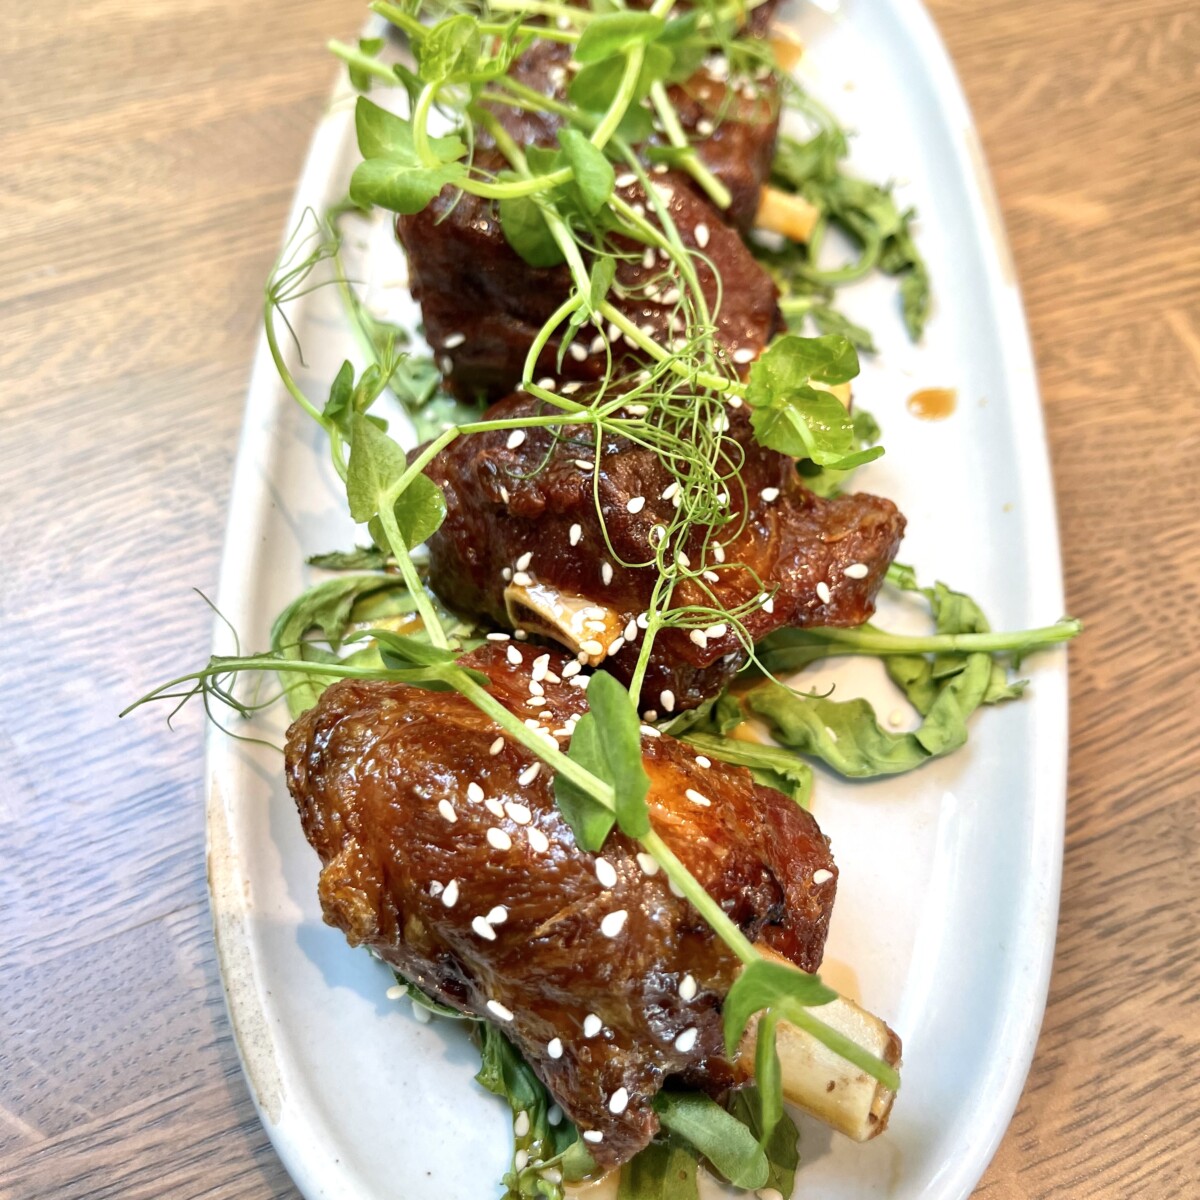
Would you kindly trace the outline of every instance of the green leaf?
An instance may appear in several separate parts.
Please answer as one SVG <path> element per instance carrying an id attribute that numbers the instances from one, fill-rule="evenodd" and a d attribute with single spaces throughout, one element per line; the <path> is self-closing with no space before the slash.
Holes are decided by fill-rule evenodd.
<path id="1" fill-rule="evenodd" d="M 727 1050 L 731 1055 L 735 1052 L 751 1016 L 757 1012 L 778 1005 L 786 1005 L 792 1008 L 809 1008 L 829 1003 L 837 998 L 837 993 L 823 984 L 819 977 L 782 963 L 765 959 L 759 959 L 744 967 L 727 995 L 723 1010 L 724 1032 Z"/>
<path id="2" fill-rule="evenodd" d="M 458 14 L 440 22 L 429 30 L 423 38 L 411 40 L 420 77 L 426 83 L 441 83 L 457 75 L 469 74 L 475 68 L 480 55 L 481 39 L 478 29 L 478 18 L 467 14 Z"/>
<path id="3" fill-rule="evenodd" d="M 594 311 L 598 309 L 607 296 L 615 279 L 616 265 L 616 259 L 609 255 L 599 255 L 595 259 L 590 270 L 589 307 Z"/>
<path id="4" fill-rule="evenodd" d="M 664 1128 L 677 1135 L 701 1153 L 724 1178 L 737 1187 L 755 1189 L 763 1187 L 769 1174 L 766 1155 L 749 1130 L 706 1095 L 694 1092 L 664 1091 L 655 1098 L 654 1107 Z"/>
<path id="5" fill-rule="evenodd" d="M 372 82 L 372 76 L 360 67 L 350 64 L 348 72 L 352 87 L 361 92 L 365 92 L 370 89 Z M 384 45 L 384 38 L 359 38 L 358 45 L 360 52 L 369 57 L 373 58 L 378 56 Z"/>
<path id="6" fill-rule="evenodd" d="M 359 164 L 354 170 L 350 185 L 350 195 L 354 202 L 365 207 L 376 206 L 401 214 L 412 214 L 422 211 L 445 186 L 466 178 L 466 168 L 460 163 L 447 163 L 437 168 L 415 166 L 397 159 L 369 159 Z"/>
<path id="7" fill-rule="evenodd" d="M 797 468 L 804 481 L 805 487 L 816 495 L 830 497 L 839 493 L 852 475 L 852 470 L 840 470 L 830 467 L 821 467 L 807 458 L 797 462 Z M 872 415 L 865 410 L 856 407 L 851 415 L 852 431 L 851 450 L 856 453 L 877 443 L 880 437 L 880 429 Z"/>
<path id="8" fill-rule="evenodd" d="M 661 35 L 665 28 L 665 22 L 660 18 L 647 13 L 635 12 L 615 12 L 598 16 L 585 27 L 573 56 L 580 64 L 598 63 L 621 56 L 637 45 L 647 46 Z"/>
<path id="9" fill-rule="evenodd" d="M 727 689 L 702 703 L 696 708 L 683 713 L 667 725 L 665 730 L 673 736 L 679 737 L 689 732 L 708 733 L 723 736 L 730 733 L 746 719 L 736 696 Z"/>
<path id="10" fill-rule="evenodd" d="M 351 448 L 346 483 L 350 514 L 356 522 L 365 522 L 378 512 L 385 493 L 406 469 L 407 463 L 405 452 L 396 442 L 360 414 L 355 414 L 351 421 Z"/>
<path id="11" fill-rule="evenodd" d="M 612 195 L 615 179 L 613 166 L 599 149 L 579 131 L 570 127 L 563 127 L 558 134 L 558 139 L 562 147 L 567 161 L 574 172 L 574 181 L 579 190 L 585 209 L 590 215 L 594 215 L 605 205 Z"/>
<path id="12" fill-rule="evenodd" d="M 589 112 L 602 113 L 610 108 L 617 96 L 625 70 L 625 60 L 621 57 L 611 57 L 586 64 L 575 74 L 568 88 L 568 98 L 577 106 Z M 644 61 L 633 90 L 632 100 L 635 105 L 646 98 L 652 84 L 667 74 L 672 62 L 672 54 L 665 46 L 651 45 L 646 49 Z"/>
<path id="13" fill-rule="evenodd" d="M 775 1130 L 783 1115 L 782 1070 L 777 1048 L 776 1033 L 778 1016 L 769 1010 L 763 1013 L 758 1026 L 755 1055 L 755 1079 L 757 1086 L 759 1104 L 758 1115 L 760 1127 L 759 1144 L 765 1146 L 765 1142 Z"/>
<path id="14" fill-rule="evenodd" d="M 632 838 L 642 838 L 651 831 L 647 799 L 650 783 L 642 758 L 640 722 L 628 691 L 612 676 L 602 671 L 593 674 L 587 692 L 589 711 L 594 720 L 601 760 L 597 773 L 614 788 L 617 822 L 623 833 Z"/>
<path id="15" fill-rule="evenodd" d="M 498 208 L 502 231 L 507 242 L 525 262 L 534 267 L 552 267 L 564 261 L 563 252 L 554 238 L 540 204 L 532 196 L 506 198 L 499 201 Z"/>
<path id="16" fill-rule="evenodd" d="M 846 338 L 837 334 L 811 338 L 789 335 L 778 337 L 755 363 L 751 373 L 750 394 L 760 392 L 773 395 L 806 385 L 812 380 L 832 385 L 848 382 L 859 374 L 859 361 L 854 345 Z"/>
<path id="17" fill-rule="evenodd" d="M 305 560 L 308 565 L 327 571 L 383 571 L 391 565 L 390 557 L 376 546 L 354 547 L 351 551 L 333 551 L 311 555 Z"/>
<path id="18" fill-rule="evenodd" d="M 459 161 L 467 151 L 464 143 L 456 137 L 430 138 L 430 146 L 437 161 L 436 165 L 424 162 L 414 147 L 412 123 L 389 112 L 361 95 L 356 104 L 356 130 L 359 148 L 365 160 L 356 167 L 351 180 L 350 199 L 364 209 L 374 204 L 395 212 L 408 214 L 421 211 L 444 186 L 465 177 L 467 167 Z"/>
<path id="19" fill-rule="evenodd" d="M 555 775 L 554 786 L 556 803 L 573 832 L 577 843 L 583 850 L 594 853 L 600 850 L 616 821 L 615 813 L 603 806 L 588 793 L 570 781 L 560 772 Z M 568 749 L 568 757 L 592 774 L 602 779 L 605 762 L 604 752 L 594 716 L 590 712 L 584 714 L 575 727 Z"/>
<path id="20" fill-rule="evenodd" d="M 323 410 L 323 415 L 339 428 L 343 428 L 343 421 L 349 414 L 354 387 L 354 371 L 350 360 L 344 360 L 331 386 L 329 396 Z"/>
<path id="21" fill-rule="evenodd" d="M 346 484 L 350 513 L 357 522 L 369 521 L 378 514 L 391 487 L 406 469 L 407 459 L 401 447 L 364 416 L 356 413 L 351 420 L 351 442 Z M 425 540 L 437 530 L 445 516 L 445 499 L 440 489 L 422 473 L 414 477 L 394 503 L 393 514 L 406 547 L 411 549 Z M 379 545 L 381 530 L 378 525 L 371 530 Z"/>
<path id="22" fill-rule="evenodd" d="M 698 751 L 721 761 L 749 768 L 756 782 L 787 795 L 802 807 L 808 807 L 811 796 L 813 780 L 812 768 L 794 752 L 783 748 L 715 734 L 694 732 L 682 734 L 682 740 Z"/>
<path id="23" fill-rule="evenodd" d="M 795 1189 L 795 1175 L 799 1162 L 799 1135 L 794 1122 L 785 1111 L 769 1136 L 764 1133 L 759 1115 L 761 1103 L 756 1086 L 751 1085 L 732 1092 L 727 1106 L 732 1115 L 748 1127 L 767 1154 L 769 1172 L 766 1187 L 773 1189 L 784 1197 L 791 1197 Z"/>
<path id="24" fill-rule="evenodd" d="M 550 1125 L 549 1114 L 555 1103 L 553 1098 L 519 1052 L 495 1026 L 481 1021 L 474 1027 L 479 1041 L 482 1061 L 476 1080 L 488 1091 L 504 1099 L 512 1111 L 514 1122 L 513 1164 L 502 1180 L 507 1188 L 506 1200 L 563 1200 L 563 1189 L 544 1180 L 535 1164 L 566 1155 L 562 1167 L 565 1178 L 577 1178 L 595 1170 L 595 1164 L 579 1139 L 575 1126 L 565 1118 L 557 1125 Z M 518 1169 L 516 1162 L 518 1154 L 526 1165 Z"/>
<path id="25" fill-rule="evenodd" d="M 699 1200 L 696 1156 L 678 1137 L 658 1137 L 621 1168 L 617 1200 Z"/>

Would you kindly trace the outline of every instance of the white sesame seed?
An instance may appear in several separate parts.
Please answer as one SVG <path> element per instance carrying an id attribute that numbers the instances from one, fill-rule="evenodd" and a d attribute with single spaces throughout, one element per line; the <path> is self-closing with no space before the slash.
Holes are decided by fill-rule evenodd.
<path id="1" fill-rule="evenodd" d="M 711 640 L 715 640 L 724 637 L 727 632 L 727 624 L 719 622 L 708 627 L 705 631 L 707 637 Z"/>
<path id="2" fill-rule="evenodd" d="M 653 876 L 657 874 L 659 870 L 659 866 L 656 860 L 647 852 L 638 852 L 636 857 L 639 865 L 644 874 L 648 876 Z"/>
<path id="3" fill-rule="evenodd" d="M 521 665 L 523 662 L 523 657 L 520 650 L 517 647 L 510 644 L 506 649 L 506 657 L 508 662 L 513 665 Z"/>
<path id="4" fill-rule="evenodd" d="M 538 761 L 533 763 L 518 775 L 518 783 L 522 786 L 526 786 L 534 781 L 540 773 L 542 764 Z"/>
<path id="5" fill-rule="evenodd" d="M 680 490 L 680 484 L 678 480 L 674 480 L 661 493 L 660 498 L 664 500 L 670 500 Z"/>
<path id="6" fill-rule="evenodd" d="M 527 587 L 531 586 L 533 582 L 532 578 L 526 571 L 516 571 L 512 578 L 512 582 L 518 586 Z"/>
<path id="7" fill-rule="evenodd" d="M 641 733 L 645 736 L 657 738 L 661 736 L 661 732 L 656 728 L 651 725 L 643 724 L 640 727 Z"/>
<path id="8" fill-rule="evenodd" d="M 689 640 L 702 649 L 707 646 L 707 637 L 704 631 L 699 629 L 694 629 L 689 632 Z"/>
<path id="9" fill-rule="evenodd" d="M 710 807 L 711 801 L 701 793 L 691 788 L 685 789 L 685 796 L 694 803 L 702 807 Z"/>
<path id="10" fill-rule="evenodd" d="M 496 827 L 490 827 L 487 831 L 486 837 L 490 845 L 497 850 L 504 851 L 510 849 L 512 844 L 511 839 L 505 831 Z"/>
<path id="11" fill-rule="evenodd" d="M 508 911 L 506 907 L 500 905 L 494 907 L 487 915 L 485 919 L 488 923 L 494 926 L 505 922 L 508 917 Z"/>
<path id="12" fill-rule="evenodd" d="M 506 632 L 491 632 L 486 635 L 487 640 L 495 642 L 506 642 L 510 640 L 510 634 Z"/>
<path id="13" fill-rule="evenodd" d="M 509 492 L 505 486 L 501 485 L 499 490 L 503 503 L 507 505 L 510 499 Z"/>
<path id="14" fill-rule="evenodd" d="M 475 802 L 482 802 L 484 799 L 484 793 L 482 788 L 479 783 L 475 781 L 470 781 L 467 786 L 467 795 L 469 799 Z"/>
<path id="15" fill-rule="evenodd" d="M 711 570 L 706 570 L 702 574 L 702 578 L 707 582 L 717 584 L 720 580 L 719 574 Z"/>
<path id="16" fill-rule="evenodd" d="M 591 1038 L 597 1035 L 604 1026 L 600 1017 L 593 1013 L 589 1013 L 584 1017 L 583 1028 L 583 1033 L 585 1038 Z"/>
<path id="17" fill-rule="evenodd" d="M 604 561 L 601 566 L 601 577 L 605 587 L 612 583 L 613 576 L 613 567 L 609 562 Z"/>
<path id="18" fill-rule="evenodd" d="M 550 1058 L 555 1059 L 561 1058 L 563 1053 L 563 1044 L 560 1038 L 554 1037 L 547 1045 L 547 1053 Z"/>
<path id="19" fill-rule="evenodd" d="M 635 619 L 630 618 L 625 627 L 623 636 L 626 642 L 631 642 L 637 639 L 638 629 Z"/>
<path id="20" fill-rule="evenodd" d="M 594 460 L 579 459 L 574 459 L 574 465 L 579 469 L 585 471 L 592 471 L 595 465 Z"/>
<path id="21" fill-rule="evenodd" d="M 712 555 L 714 560 L 719 564 L 723 564 L 726 559 L 726 553 L 724 547 L 718 543 L 714 543 L 712 547 Z"/>
<path id="22" fill-rule="evenodd" d="M 462 345 L 466 340 L 465 335 L 461 332 L 456 332 L 447 336 L 443 341 L 443 348 L 447 350 L 454 349 Z"/>
<path id="23" fill-rule="evenodd" d="M 454 906 L 457 901 L 459 894 L 459 884 L 457 880 L 451 880 L 442 893 L 441 900 L 445 907 L 450 908 Z"/>
<path id="24" fill-rule="evenodd" d="M 614 938 L 618 936 L 624 927 L 629 913 L 625 910 L 617 910 L 606 915 L 600 922 L 600 930 L 603 935 L 609 938 Z"/>
<path id="25" fill-rule="evenodd" d="M 615 868 L 606 858 L 598 857 L 595 863 L 595 874 L 601 885 L 606 888 L 612 888 L 617 882 L 618 876 Z"/>
<path id="26" fill-rule="evenodd" d="M 524 430 L 518 429 L 511 432 L 506 443 L 508 449 L 514 450 L 521 446 L 525 440 L 526 435 Z"/>
<path id="27" fill-rule="evenodd" d="M 653 269 L 655 262 L 655 251 L 653 247 L 648 247 L 644 252 L 642 261 L 644 269 L 649 270 Z"/>
<path id="28" fill-rule="evenodd" d="M 457 822 L 457 816 L 454 809 L 448 800 L 443 799 L 438 802 L 438 810 L 441 815 L 447 822 L 452 823 Z"/>
<path id="29" fill-rule="evenodd" d="M 668 884 L 669 889 L 673 895 L 679 898 L 683 898 L 684 894 L 681 888 L 674 881 L 669 879 Z"/>
<path id="30" fill-rule="evenodd" d="M 537 381 L 537 385 L 545 390 L 554 390 L 556 386 L 556 380 L 552 377 L 545 377 Z"/>
<path id="31" fill-rule="evenodd" d="M 496 1000 L 492 999 L 487 1001 L 487 1008 L 494 1016 L 503 1021 L 512 1021 L 514 1016 L 513 1012 Z"/>
<path id="32" fill-rule="evenodd" d="M 576 546 L 579 542 L 582 536 L 582 527 L 578 522 L 571 525 L 569 532 L 569 542 L 571 546 Z"/>
<path id="33" fill-rule="evenodd" d="M 698 1029 L 695 1027 L 690 1027 L 682 1032 L 676 1039 L 674 1044 L 676 1049 L 682 1053 L 689 1053 L 694 1047 L 698 1038 Z"/>
<path id="34" fill-rule="evenodd" d="M 620 1087 L 610 1096 L 608 1104 L 609 1111 L 616 1115 L 623 1113 L 627 1107 L 629 1099 L 629 1093 L 625 1087 Z"/>
<path id="35" fill-rule="evenodd" d="M 675 705 L 675 695 L 671 689 L 663 689 L 660 694 L 660 702 L 662 707 L 665 712 L 670 713 L 674 711 Z"/>
<path id="36" fill-rule="evenodd" d="M 400 985 L 393 985 L 386 990 L 385 995 L 388 1000 L 398 1000 L 403 998 L 407 993 L 407 989 Z"/>
<path id="37" fill-rule="evenodd" d="M 530 1131 L 531 1124 L 529 1115 L 527 1111 L 522 1110 L 518 1115 L 514 1122 L 514 1133 L 516 1137 L 526 1137 Z"/>
<path id="38" fill-rule="evenodd" d="M 589 656 L 594 656 L 604 654 L 604 646 L 597 639 L 589 639 L 580 643 L 580 650 Z M 578 683 L 578 679 L 574 682 Z"/>
<path id="39" fill-rule="evenodd" d="M 573 342 L 568 349 L 572 359 L 578 362 L 584 362 L 588 357 L 589 351 L 584 345 L 579 342 Z"/>
<path id="40" fill-rule="evenodd" d="M 823 580 L 816 583 L 816 594 L 823 604 L 830 604 L 832 597 L 831 592 L 828 584 Z"/>
<path id="41" fill-rule="evenodd" d="M 717 415 L 711 423 L 711 427 L 714 433 L 722 433 L 727 431 L 731 425 L 728 416 L 722 412 Z M 722 505 L 727 503 L 727 494 L 723 493 Z"/>
<path id="42" fill-rule="evenodd" d="M 503 805 L 500 800 L 493 797 L 484 801 L 485 807 L 496 817 L 501 818 L 505 815 Z"/>
<path id="43" fill-rule="evenodd" d="M 700 223 L 695 226 L 694 235 L 697 246 L 702 249 L 708 246 L 710 238 L 710 232 L 706 223 Z"/>
<path id="44" fill-rule="evenodd" d="M 496 934 L 490 923 L 483 916 L 477 916 L 472 919 L 471 926 L 472 930 L 479 936 L 489 941 L 496 941 Z"/>
<path id="45" fill-rule="evenodd" d="M 680 996 L 685 1002 L 689 1002 L 694 999 L 698 991 L 698 986 L 694 977 L 689 973 L 684 976 L 679 986 L 678 991 Z"/>
<path id="46" fill-rule="evenodd" d="M 732 353 L 732 359 L 734 363 L 742 365 L 746 364 L 754 360 L 756 356 L 756 351 L 750 347 L 740 347 Z"/>
<path id="47" fill-rule="evenodd" d="M 695 762 L 700 766 L 706 769 L 711 768 L 712 762 L 706 755 L 696 755 Z"/>
<path id="48" fill-rule="evenodd" d="M 511 568 L 506 567 L 501 570 L 502 579 L 506 582 L 511 581 L 513 575 Z"/>
<path id="49" fill-rule="evenodd" d="M 701 118 L 696 124 L 696 130 L 702 136 L 710 136 L 714 131 L 714 123 L 706 118 Z"/>
<path id="50" fill-rule="evenodd" d="M 618 636 L 607 646 L 607 653 L 610 655 L 617 655 L 624 646 L 625 640 L 622 636 Z"/>
<path id="51" fill-rule="evenodd" d="M 528 636 L 528 632 L 521 628 L 515 629 L 513 634 L 514 638 L 520 641 L 526 640 Z"/>
<path id="52" fill-rule="evenodd" d="M 646 501 L 644 496 L 634 496 L 629 499 L 626 504 L 627 511 L 632 514 L 636 514 L 641 512 L 645 505 Z"/>
<path id="53" fill-rule="evenodd" d="M 569 679 L 578 674 L 581 669 L 581 664 L 577 661 L 571 661 L 564 666 L 561 673 L 564 679 Z"/>
<path id="54" fill-rule="evenodd" d="M 527 830 L 527 837 L 530 845 L 537 853 L 545 853 L 549 847 L 549 841 L 546 835 L 539 828 L 532 827 Z"/>
<path id="55" fill-rule="evenodd" d="M 677 564 L 685 569 L 689 569 L 691 565 L 689 556 L 683 550 L 678 550 L 675 555 Z"/>
<path id="56" fill-rule="evenodd" d="M 849 565 L 844 569 L 843 574 L 847 577 L 853 579 L 864 579 L 869 573 L 869 567 L 863 563 L 857 562 Z"/>
<path id="57" fill-rule="evenodd" d="M 774 597 L 770 596 L 764 600 L 762 607 L 763 611 L 769 614 L 773 613 L 775 604 Z"/>
<path id="58" fill-rule="evenodd" d="M 760 494 L 762 499 L 766 503 L 771 503 L 778 499 L 780 493 L 780 489 L 776 487 L 763 488 Z"/>
<path id="59" fill-rule="evenodd" d="M 652 722 L 657 720 L 659 715 L 656 709 L 647 709 L 642 713 L 643 721 Z"/>
<path id="60" fill-rule="evenodd" d="M 603 1140 L 603 1132 L 594 1130 L 583 1131 L 582 1136 L 584 1140 L 592 1144 L 600 1144 Z"/>
<path id="61" fill-rule="evenodd" d="M 628 187 L 637 182 L 637 175 L 631 171 L 617 176 L 614 183 L 615 187 L 620 188 Z"/>
<path id="62" fill-rule="evenodd" d="M 812 879 L 814 884 L 821 885 L 827 882 L 833 878 L 833 872 L 822 868 L 814 872 Z"/>
<path id="63" fill-rule="evenodd" d="M 541 697 L 545 694 L 543 685 L 535 678 L 531 677 L 528 682 L 528 689 L 531 695 Z"/>
<path id="64" fill-rule="evenodd" d="M 533 555 L 531 551 L 527 551 L 518 558 L 515 563 L 515 569 L 519 571 L 524 571 L 530 566 Z"/>
<path id="65" fill-rule="evenodd" d="M 547 1112 L 547 1121 L 553 1127 L 560 1125 L 564 1117 L 563 1111 L 559 1105 L 553 1104 Z M 555 1183 L 561 1182 L 561 1173 L 552 1168 L 542 1172 L 542 1176 Z M 561 1041 L 555 1039 L 559 1046 L 561 1055 Z M 556 1174 L 557 1178 L 551 1178 Z"/>

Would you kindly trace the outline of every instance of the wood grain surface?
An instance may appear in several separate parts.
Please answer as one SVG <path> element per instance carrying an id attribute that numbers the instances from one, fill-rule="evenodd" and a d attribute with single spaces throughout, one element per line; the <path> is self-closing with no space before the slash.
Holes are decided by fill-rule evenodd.
<path id="1" fill-rule="evenodd" d="M 173 734 L 155 713 L 118 723 L 114 714 L 146 685 L 207 653 L 209 614 L 188 589 L 214 589 L 231 467 L 257 327 L 260 286 L 276 247 L 308 139 L 334 76 L 323 40 L 354 33 L 363 10 L 355 0 L 254 4 L 239 0 L 66 0 L 54 6 L 5 4 L 0 25 L 0 764 L 0 1198 L 219 1197 L 248 1200 L 296 1195 L 256 1119 L 231 1042 L 211 945 L 204 873 L 200 719 L 185 713 Z M 1044 1032 L 1021 1106 L 977 1194 L 987 1198 L 1200 1196 L 1200 1006 L 1197 1002 L 1200 874 L 1200 705 L 1193 680 L 1200 651 L 1200 18 L 1193 0 L 935 0 L 932 6 L 978 118 L 1022 280 L 1039 363 L 1057 479 L 1070 607 L 1089 627 L 1071 654 L 1073 705 L 1068 837 L 1058 950 Z"/>

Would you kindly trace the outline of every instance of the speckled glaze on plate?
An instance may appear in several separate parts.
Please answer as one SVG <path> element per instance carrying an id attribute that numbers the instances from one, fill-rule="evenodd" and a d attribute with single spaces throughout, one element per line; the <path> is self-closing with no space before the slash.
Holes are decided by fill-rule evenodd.
<path id="1" fill-rule="evenodd" d="M 891 1023 L 905 1041 L 904 1085 L 887 1135 L 858 1147 L 803 1119 L 799 1192 L 826 1200 L 952 1200 L 969 1195 L 1008 1125 L 1031 1060 L 1050 976 L 1061 868 L 1067 726 L 1065 661 L 1061 651 L 1031 660 L 1029 698 L 976 716 L 967 748 L 912 775 L 855 785 L 820 775 L 813 810 L 832 841 L 842 873 L 824 975 Z M 847 0 L 832 13 L 808 6 L 793 17 L 809 48 L 800 76 L 858 135 L 852 161 L 868 177 L 896 179 L 899 198 L 921 211 L 919 238 L 935 283 L 935 316 L 920 347 L 907 343 L 890 280 L 870 279 L 845 296 L 850 314 L 874 330 L 882 352 L 865 366 L 855 396 L 882 424 L 888 455 L 862 472 L 856 486 L 895 498 L 910 520 L 901 559 L 976 596 L 998 628 L 1048 624 L 1063 608 L 1055 513 L 1039 400 L 1020 298 L 976 135 L 950 64 L 927 14 L 911 0 Z M 472 1081 L 478 1057 L 457 1024 L 416 1022 L 407 1003 L 387 1000 L 388 972 L 322 923 L 316 896 L 317 859 L 303 839 L 275 752 L 212 733 L 208 761 L 209 872 L 214 925 L 229 1011 L 251 1090 L 269 1135 L 304 1196 L 373 1200 L 474 1200 L 499 1194 L 510 1138 L 507 1111 Z M 263 346 L 255 364 L 237 467 L 218 605 L 250 648 L 265 646 L 273 615 L 311 580 L 304 555 L 352 544 L 355 536 L 320 434 L 287 397 Z M 289 224 L 341 197 L 355 158 L 351 98 L 339 91 L 317 131 Z M 300 382 L 319 395 L 344 357 L 359 357 L 332 289 L 322 289 L 288 310 L 306 354 Z M 803 680 L 863 691 L 887 717 L 901 706 L 875 663 L 810 667 Z M 393 298 L 404 267 L 383 221 L 372 231 L 366 255 L 375 301 Z M 919 420 L 905 407 L 909 394 L 933 386 L 957 391 L 956 411 L 936 424 Z M 896 629 L 919 629 L 919 615 L 897 602 L 880 615 Z M 279 711 L 258 718 L 254 732 L 280 743 L 286 718 Z M 222 626 L 216 648 L 231 649 Z"/>

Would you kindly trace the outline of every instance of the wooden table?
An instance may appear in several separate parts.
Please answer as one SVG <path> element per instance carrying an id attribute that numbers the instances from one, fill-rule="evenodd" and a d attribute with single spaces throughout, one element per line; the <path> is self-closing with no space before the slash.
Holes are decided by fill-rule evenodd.
<path id="1" fill-rule="evenodd" d="M 277 243 L 307 141 L 333 78 L 323 39 L 354 32 L 362 10 L 349 0 L 254 4 L 224 0 L 69 0 L 54 7 L 8 4 L 0 36 L 0 359 L 4 384 L 0 484 L 0 1198 L 219 1196 L 239 1200 L 296 1195 L 255 1118 L 231 1042 L 211 945 L 204 875 L 200 721 L 190 712 L 172 735 L 155 713 L 117 724 L 115 712 L 147 685 L 206 654 L 210 615 L 188 588 L 213 590 L 243 393 L 258 330 L 259 290 Z M 1200 660 L 1200 14 L 1192 0 L 938 0 L 933 6 L 977 114 L 1020 269 L 1040 367 L 1058 484 L 1070 607 L 1089 627 L 1072 654 L 1073 730 L 1067 857 L 1056 968 L 1041 1045 L 1019 1112 L 978 1193 L 987 1197 L 1176 1197 L 1200 1195 L 1196 896 L 1200 893 L 1200 705 L 1194 671 Z"/>

